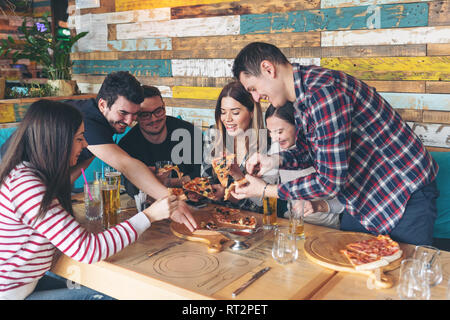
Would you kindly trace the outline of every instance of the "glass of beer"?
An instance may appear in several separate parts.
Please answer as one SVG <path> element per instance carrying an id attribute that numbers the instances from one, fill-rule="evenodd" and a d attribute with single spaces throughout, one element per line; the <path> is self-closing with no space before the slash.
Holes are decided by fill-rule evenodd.
<path id="1" fill-rule="evenodd" d="M 273 198 L 265 197 L 263 200 L 263 225 L 264 229 L 269 230 L 273 229 L 277 224 L 277 198 Z"/>
<path id="2" fill-rule="evenodd" d="M 103 209 L 103 225 L 106 230 L 116 225 L 118 221 L 118 212 L 120 205 L 118 206 L 117 196 L 119 183 L 118 185 L 117 179 L 107 179 L 105 173 L 105 179 L 100 182 L 101 186 L 101 190 Z"/>
<path id="3" fill-rule="evenodd" d="M 290 201 L 289 202 L 289 226 L 293 234 L 295 234 L 297 239 L 305 239 L 304 230 L 304 205 L 305 201 L 303 200 L 292 200 Z"/>

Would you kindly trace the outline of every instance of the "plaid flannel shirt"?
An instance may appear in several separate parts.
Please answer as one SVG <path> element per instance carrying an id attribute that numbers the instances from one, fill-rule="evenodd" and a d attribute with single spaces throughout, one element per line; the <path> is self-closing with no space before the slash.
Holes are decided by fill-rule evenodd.
<path id="1" fill-rule="evenodd" d="M 377 234 L 389 234 L 402 217 L 407 202 L 413 192 L 433 181 L 437 173 L 438 166 L 420 140 L 398 114 L 373 88 L 345 73 L 314 66 L 303 66 L 293 64 L 296 99 L 294 103 L 296 127 L 296 149 L 281 152 L 280 168 L 301 169 L 313 165 L 317 172 L 279 186 L 278 192 L 280 199 L 310 199 L 336 196 L 346 207 L 347 212 L 356 218 L 369 232 Z"/>

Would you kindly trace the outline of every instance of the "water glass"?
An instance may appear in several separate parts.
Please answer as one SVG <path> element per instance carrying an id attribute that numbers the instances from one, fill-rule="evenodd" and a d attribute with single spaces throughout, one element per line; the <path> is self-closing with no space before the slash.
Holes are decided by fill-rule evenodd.
<path id="1" fill-rule="evenodd" d="M 420 246 L 416 246 L 414 253 L 413 258 L 419 260 L 421 265 L 421 275 L 428 282 L 431 287 L 435 286 L 441 282 L 443 278 L 442 270 L 440 260 L 440 250 L 436 248 L 431 246 L 422 245 Z"/>
<path id="2" fill-rule="evenodd" d="M 94 183 L 84 184 L 84 193 L 85 213 L 86 219 L 92 221 L 101 219 L 103 210 L 102 206 L 102 202 L 99 183 L 93 182 Z"/>
<path id="3" fill-rule="evenodd" d="M 287 264 L 295 261 L 298 256 L 298 252 L 296 238 L 292 233 L 290 227 L 281 227 L 279 226 L 275 228 L 273 245 L 272 252 L 273 257 L 278 263 L 283 264 Z"/>
<path id="4" fill-rule="evenodd" d="M 399 283 L 397 289 L 400 298 L 404 300 L 426 300 L 430 299 L 430 287 L 427 280 L 421 275 L 421 262 L 416 259 L 406 259 L 401 262 Z"/>
<path id="5" fill-rule="evenodd" d="M 288 202 L 289 208 L 289 225 L 293 232 L 299 240 L 301 239 L 305 239 L 304 230 L 304 207 L 305 201 L 303 200 L 292 200 Z"/>

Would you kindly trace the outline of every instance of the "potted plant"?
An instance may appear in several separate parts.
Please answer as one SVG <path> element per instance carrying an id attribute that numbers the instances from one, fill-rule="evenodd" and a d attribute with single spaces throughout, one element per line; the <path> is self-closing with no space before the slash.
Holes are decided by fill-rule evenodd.
<path id="1" fill-rule="evenodd" d="M 73 37 L 69 33 L 65 39 L 57 39 L 53 36 L 49 19 L 49 13 L 48 12 L 38 19 L 32 18 L 32 23 L 29 23 L 27 18 L 24 18 L 22 25 L 18 27 L 19 35 L 19 41 L 16 42 L 11 36 L 0 41 L 0 57 L 5 56 L 11 56 L 14 62 L 20 59 L 28 59 L 42 66 L 42 70 L 44 77 L 49 79 L 48 83 L 56 89 L 58 95 L 73 95 L 76 91 L 76 82 L 71 80 L 71 68 L 73 64 L 70 58 L 71 49 L 76 42 L 87 34 L 87 32 L 82 32 Z"/>

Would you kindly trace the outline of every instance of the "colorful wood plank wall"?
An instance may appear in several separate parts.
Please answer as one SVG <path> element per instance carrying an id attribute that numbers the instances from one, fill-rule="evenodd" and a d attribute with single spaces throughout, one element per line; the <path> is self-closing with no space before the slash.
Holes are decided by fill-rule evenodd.
<path id="1" fill-rule="evenodd" d="M 102 22 L 106 27 L 106 34 L 93 25 L 90 41 L 94 40 L 95 44 L 84 43 L 71 55 L 74 62 L 74 77 L 84 92 L 96 93 L 107 73 L 116 70 L 130 70 L 143 83 L 159 86 L 162 91 L 171 114 L 190 120 L 202 119 L 204 127 L 212 123 L 215 101 L 221 89 L 232 78 L 231 69 L 233 59 L 242 47 L 253 41 L 267 41 L 280 47 L 290 60 L 305 64 L 314 64 L 347 72 L 375 87 L 401 114 L 429 146 L 450 148 L 450 1 L 332 0 L 274 0 L 264 1 L 252 0 L 230 1 L 207 0 L 175 1 L 100 0 L 97 8 L 78 8 L 71 18 L 75 28 L 77 21 L 85 23 L 79 30 L 89 29 L 85 22 Z"/>
<path id="2" fill-rule="evenodd" d="M 72 54 L 74 77 L 84 93 L 96 93 L 107 73 L 117 70 L 129 70 L 143 83 L 157 86 L 162 90 L 170 114 L 192 121 L 200 118 L 204 126 L 212 123 L 215 100 L 223 86 L 231 80 L 231 67 L 234 58 L 242 47 L 253 41 L 263 41 L 277 44 L 290 60 L 305 64 L 314 64 L 345 71 L 358 77 L 377 89 L 415 130 L 428 146 L 450 148 L 450 1 L 389 0 L 209 0 L 71 0 L 69 24 L 78 31 L 86 30 L 91 33 L 80 42 Z"/>

